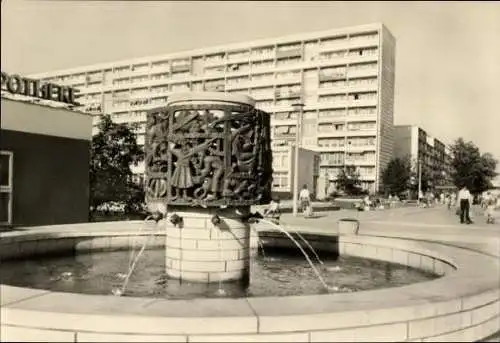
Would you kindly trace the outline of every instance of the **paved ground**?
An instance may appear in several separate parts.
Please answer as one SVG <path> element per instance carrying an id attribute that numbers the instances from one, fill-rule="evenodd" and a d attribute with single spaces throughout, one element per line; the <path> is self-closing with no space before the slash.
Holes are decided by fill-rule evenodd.
<path id="1" fill-rule="evenodd" d="M 360 212 L 349 210 L 345 210 L 317 213 L 315 218 L 305 218 L 301 215 L 295 217 L 291 214 L 283 214 L 281 218 L 280 223 L 283 227 L 299 231 L 303 229 L 317 232 L 334 234 L 337 229 L 337 221 L 343 218 L 353 218 L 360 220 L 360 234 L 369 235 L 410 238 L 415 239 L 432 239 L 440 241 L 451 242 L 472 248 L 487 249 L 490 253 L 500 256 L 500 223 L 486 224 L 485 217 L 478 212 L 478 208 L 474 208 L 473 225 L 459 224 L 459 219 L 452 210 L 451 212 L 441 205 L 433 208 L 424 209 L 415 207 L 366 212 Z M 267 230 L 272 228 L 269 224 L 263 223 L 258 225 L 259 230 Z"/>

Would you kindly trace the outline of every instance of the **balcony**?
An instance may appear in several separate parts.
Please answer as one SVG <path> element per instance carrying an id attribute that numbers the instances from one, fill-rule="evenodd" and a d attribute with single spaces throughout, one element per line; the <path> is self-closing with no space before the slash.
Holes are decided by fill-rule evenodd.
<path id="1" fill-rule="evenodd" d="M 225 72 L 225 68 L 224 67 L 220 67 L 218 68 L 207 68 L 203 71 L 203 75 L 206 76 L 223 76 Z"/>
<path id="2" fill-rule="evenodd" d="M 285 84 L 298 84 L 302 82 L 302 78 L 300 74 L 296 74 L 298 75 L 282 76 L 278 76 L 274 79 L 274 83 L 278 85 Z"/>
<path id="3" fill-rule="evenodd" d="M 376 149 L 376 145 L 365 145 L 355 146 L 347 144 L 347 152 L 353 152 L 357 153 L 367 151 L 375 151 Z"/>
<path id="4" fill-rule="evenodd" d="M 218 84 L 216 85 L 205 85 L 205 91 L 214 92 L 224 92 L 225 90 L 225 84 Z"/>
<path id="5" fill-rule="evenodd" d="M 337 145 L 333 146 L 324 146 L 318 145 L 317 151 L 322 152 L 345 152 L 345 146 L 341 146 Z"/>
<path id="6" fill-rule="evenodd" d="M 366 99 L 354 100 L 347 101 L 347 107 L 372 107 L 377 105 L 378 101 L 377 97 L 373 97 L 375 98 Z"/>
<path id="7" fill-rule="evenodd" d="M 344 115 L 337 115 L 323 116 L 319 116 L 318 119 L 318 123 L 324 124 L 325 123 L 344 123 L 346 118 L 346 117 L 345 113 Z"/>
<path id="8" fill-rule="evenodd" d="M 332 160 L 322 160 L 320 163 L 320 167 L 333 166 L 342 166 L 344 165 L 344 161 Z"/>
<path id="9" fill-rule="evenodd" d="M 215 58 L 207 60 L 206 59 L 203 63 L 204 66 L 221 66 L 228 62 L 227 61 L 224 57 L 219 57 L 221 58 Z"/>
<path id="10" fill-rule="evenodd" d="M 346 78 L 346 72 L 340 71 L 339 72 L 331 73 L 327 74 L 320 72 L 319 76 L 319 80 L 320 82 L 325 81 L 329 81 L 342 80 Z"/>
<path id="11" fill-rule="evenodd" d="M 272 117 L 271 122 L 271 126 L 278 126 L 289 125 L 289 126 L 296 125 L 298 120 L 289 118 L 284 119 L 280 119 Z"/>
<path id="12" fill-rule="evenodd" d="M 149 97 L 151 97 L 153 93 L 148 90 L 144 90 L 146 91 L 135 92 L 131 92 L 129 96 L 127 97 L 130 99 L 139 99 Z M 120 99 L 122 99 L 121 97 Z"/>
<path id="13" fill-rule="evenodd" d="M 300 57 L 302 56 L 302 48 L 298 47 L 300 48 L 296 48 L 287 50 L 280 50 L 276 51 L 276 58 L 279 59 L 283 58 Z"/>
<path id="14" fill-rule="evenodd" d="M 251 97 L 252 97 L 256 100 L 272 100 L 275 98 L 275 94 L 272 92 L 263 92 L 261 93 L 251 93 Z"/>
<path id="15" fill-rule="evenodd" d="M 318 88 L 318 95 L 335 94 L 343 94 L 349 92 L 351 93 L 356 92 L 370 92 L 378 90 L 378 85 L 376 81 L 372 83 L 355 84 L 349 85 L 337 85 L 322 87 Z"/>
<path id="16" fill-rule="evenodd" d="M 239 81 L 241 82 L 237 82 L 231 83 L 233 82 L 227 82 L 229 83 L 225 84 L 225 89 L 228 90 L 238 90 L 247 89 L 250 87 L 255 85 L 253 82 L 249 81 Z"/>
<path id="17" fill-rule="evenodd" d="M 378 76 L 378 67 L 372 67 L 368 68 L 354 69 L 352 68 L 347 71 L 347 76 L 350 78 L 358 77 L 371 76 Z"/>
<path id="18" fill-rule="evenodd" d="M 333 137 L 345 137 L 347 131 L 345 130 L 330 130 L 332 131 L 317 132 L 317 136 L 322 138 Z"/>
<path id="19" fill-rule="evenodd" d="M 299 91 L 279 91 L 279 90 L 275 92 L 275 95 L 276 99 L 280 99 L 295 98 L 300 98 L 301 96 L 301 92 Z"/>
<path id="20" fill-rule="evenodd" d="M 356 136 L 363 136 L 361 137 L 370 136 L 376 136 L 377 132 L 377 129 L 375 128 L 371 129 L 366 129 L 360 130 L 362 129 L 354 130 L 346 130 L 345 132 L 346 136 L 351 136 L 349 137 Z"/>
<path id="21" fill-rule="evenodd" d="M 356 54 L 348 55 L 346 56 L 346 60 L 350 63 L 352 63 L 373 62 L 378 61 L 379 57 L 378 53 L 372 54 L 374 53 L 369 53 L 362 55 Z"/>
<path id="22" fill-rule="evenodd" d="M 228 56 L 226 61 L 225 62 L 229 64 L 234 64 L 248 62 L 250 59 L 250 55 L 249 53 L 245 55 L 236 55 L 232 56 L 230 55 Z"/>
<path id="23" fill-rule="evenodd" d="M 182 64 L 178 65 L 173 65 L 171 68 L 171 72 L 173 73 L 186 72 L 190 72 L 191 70 L 191 65 L 189 64 Z"/>
<path id="24" fill-rule="evenodd" d="M 250 56 L 250 60 L 253 61 L 259 61 L 274 60 L 275 58 L 275 53 L 273 48 L 272 50 L 271 50 L 264 52 L 256 53 L 252 53 Z"/>
<path id="25" fill-rule="evenodd" d="M 273 86 L 275 83 L 275 78 L 271 76 L 270 77 L 260 78 L 253 79 L 246 82 L 246 87 L 259 88 L 257 87 Z"/>
<path id="26" fill-rule="evenodd" d="M 376 34 L 375 36 L 366 37 L 366 38 L 351 39 L 351 40 L 347 39 L 339 40 L 320 45 L 319 50 L 322 52 L 333 51 L 347 49 L 356 48 L 360 48 L 377 47 L 379 44 L 379 38 Z"/>
<path id="27" fill-rule="evenodd" d="M 347 119 L 350 122 L 358 122 L 371 121 L 375 121 L 377 118 L 377 114 L 376 112 L 372 114 L 348 114 Z"/>

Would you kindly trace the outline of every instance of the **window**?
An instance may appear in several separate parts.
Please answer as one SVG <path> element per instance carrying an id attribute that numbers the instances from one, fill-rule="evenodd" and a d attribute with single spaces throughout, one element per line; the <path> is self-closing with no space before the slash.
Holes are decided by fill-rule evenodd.
<path id="1" fill-rule="evenodd" d="M 273 175 L 273 188 L 287 188 L 289 187 L 288 180 L 288 175 L 287 173 L 279 172 L 274 172 Z"/>
<path id="2" fill-rule="evenodd" d="M 155 62 L 152 63 L 152 68 L 168 67 L 169 65 L 169 61 L 167 60 L 163 61 L 159 61 Z"/>
<path id="3" fill-rule="evenodd" d="M 147 81 L 149 78 L 148 76 L 139 76 L 137 77 L 133 77 L 131 80 L 132 83 L 136 83 L 143 82 Z"/>
<path id="4" fill-rule="evenodd" d="M 345 115 L 345 109 L 341 108 L 342 109 L 324 110 L 320 110 L 319 113 L 319 117 L 325 118 L 332 117 L 341 117 Z"/>
<path id="5" fill-rule="evenodd" d="M 133 65 L 131 68 L 132 71 L 144 71 L 149 69 L 149 65 L 148 63 L 145 63 L 141 64 Z"/>
<path id="6" fill-rule="evenodd" d="M 244 51 L 229 52 L 227 55 L 229 60 L 230 59 L 238 59 L 249 58 L 250 54 L 250 51 L 248 50 L 242 50 Z"/>
<path id="7" fill-rule="evenodd" d="M 325 138 L 321 138 L 319 139 L 318 140 L 318 145 L 321 147 L 344 147 L 345 143 L 345 139 L 341 138 L 329 138 L 323 139 Z"/>
<path id="8" fill-rule="evenodd" d="M 264 69 L 273 67 L 273 61 L 257 61 L 253 63 L 252 63 L 251 67 L 253 70 Z"/>
<path id="9" fill-rule="evenodd" d="M 336 43 L 344 41 L 348 37 L 345 35 L 339 35 L 341 36 L 336 36 L 332 37 L 324 38 L 321 39 L 321 45 L 325 45 L 336 44 Z"/>
<path id="10" fill-rule="evenodd" d="M 12 224 L 12 195 L 13 173 L 13 153 L 6 151 L 0 151 L 0 224 L 8 225 Z"/>

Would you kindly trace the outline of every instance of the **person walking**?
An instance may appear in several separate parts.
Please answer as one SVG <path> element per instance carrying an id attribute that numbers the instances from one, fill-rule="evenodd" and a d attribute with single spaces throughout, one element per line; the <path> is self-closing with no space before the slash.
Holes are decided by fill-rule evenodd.
<path id="1" fill-rule="evenodd" d="M 304 184 L 302 189 L 299 194 L 299 196 L 300 206 L 302 211 L 306 216 L 308 215 L 310 210 L 309 208 L 311 205 L 310 193 L 308 189 L 307 185 Z"/>
<path id="2" fill-rule="evenodd" d="M 470 224 L 473 222 L 470 218 L 470 206 L 472 202 L 472 198 L 471 194 L 467 188 L 466 186 L 463 186 L 458 193 L 458 200 L 460 208 L 460 222 L 462 223 L 467 222 L 465 223 Z"/>
<path id="3" fill-rule="evenodd" d="M 494 224 L 495 220 L 494 216 L 494 212 L 496 203 L 496 198 L 489 193 L 487 194 L 488 196 L 487 201 L 485 207 L 485 214 L 487 218 L 486 221 L 487 224 Z"/>

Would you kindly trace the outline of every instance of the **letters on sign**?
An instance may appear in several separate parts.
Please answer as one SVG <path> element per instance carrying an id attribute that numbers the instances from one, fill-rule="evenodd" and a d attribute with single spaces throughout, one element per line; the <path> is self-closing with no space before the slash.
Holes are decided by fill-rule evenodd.
<path id="1" fill-rule="evenodd" d="M 70 87 L 57 85 L 52 83 L 42 83 L 38 80 L 26 78 L 15 74 L 11 75 L 1 71 L 1 89 L 13 94 L 17 94 L 34 97 L 42 99 L 56 101 L 73 105 L 81 105 L 74 99 L 78 92 L 78 90 Z"/>

